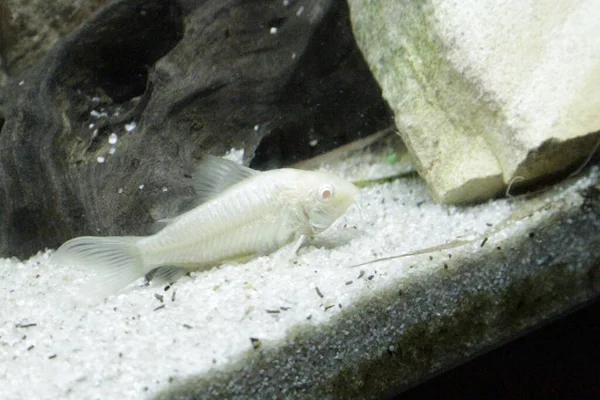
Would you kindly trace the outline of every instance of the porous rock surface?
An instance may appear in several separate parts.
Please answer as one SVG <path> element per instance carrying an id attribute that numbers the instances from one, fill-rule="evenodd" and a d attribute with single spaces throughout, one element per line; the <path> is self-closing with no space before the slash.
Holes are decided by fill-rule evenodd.
<path id="1" fill-rule="evenodd" d="M 579 168 L 594 152 L 600 138 L 600 89 L 600 26 L 597 22 L 600 4 L 595 0 L 556 2 L 544 0 L 525 2 L 514 0 L 498 3 L 494 1 L 408 1 L 380 2 L 364 0 L 350 0 L 351 16 L 357 41 L 394 112 L 399 132 L 411 153 L 421 175 L 426 179 L 433 197 L 439 202 L 460 203 L 485 200 L 503 191 L 508 187 L 529 186 Z"/>

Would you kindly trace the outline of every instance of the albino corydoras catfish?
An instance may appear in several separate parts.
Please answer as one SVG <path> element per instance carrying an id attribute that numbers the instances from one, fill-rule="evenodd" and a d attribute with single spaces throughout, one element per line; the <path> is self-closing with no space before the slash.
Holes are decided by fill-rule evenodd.
<path id="1" fill-rule="evenodd" d="M 74 265 L 96 270 L 98 277 L 86 291 L 92 295 L 104 297 L 116 292 L 137 279 L 148 274 L 163 281 L 172 282 L 189 271 L 220 264 L 225 261 L 268 254 L 289 243 L 290 253 L 295 253 L 306 237 L 315 235 L 325 230 L 358 199 L 359 191 L 352 183 L 329 173 L 288 169 L 279 169 L 261 172 L 239 165 L 232 161 L 206 155 L 194 176 L 196 194 L 201 204 L 171 220 L 162 230 L 152 236 L 108 237 L 85 236 L 72 239 L 63 244 L 51 258 L 54 263 L 62 265 Z"/>

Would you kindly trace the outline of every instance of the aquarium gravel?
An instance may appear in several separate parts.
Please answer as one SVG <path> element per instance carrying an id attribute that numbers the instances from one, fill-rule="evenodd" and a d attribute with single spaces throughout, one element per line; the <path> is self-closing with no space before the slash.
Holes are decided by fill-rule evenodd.
<path id="1" fill-rule="evenodd" d="M 273 256 L 263 256 L 246 263 L 221 265 L 205 271 L 194 272 L 170 286 L 149 286 L 141 279 L 119 293 L 98 304 L 86 305 L 78 301 L 77 293 L 89 276 L 89 270 L 55 266 L 49 261 L 52 249 L 43 250 L 28 260 L 0 259 L 0 399 L 130 399 L 151 398 L 169 386 L 193 376 L 216 374 L 234 367 L 239 369 L 240 379 L 230 385 L 244 385 L 244 360 L 253 352 L 292 346 L 302 332 L 329 329 L 332 340 L 343 349 L 345 341 L 360 348 L 343 350 L 364 353 L 379 346 L 378 335 L 336 329 L 337 324 L 353 311 L 353 306 L 370 299 L 375 303 L 381 291 L 415 273 L 412 257 L 398 258 L 392 263 L 372 261 L 456 242 L 477 240 L 477 246 L 493 246 L 485 236 L 508 218 L 520 200 L 502 199 L 467 207 L 439 205 L 432 202 L 422 181 L 414 176 L 361 188 L 360 209 L 354 206 L 328 230 L 301 248 L 297 257 L 287 263 Z M 295 365 L 276 365 L 270 373 L 296 373 L 304 369 Z M 310 360 L 310 364 L 351 361 L 350 353 L 339 353 L 339 360 Z M 432 298 L 423 298 L 423 309 L 407 310 L 406 314 L 430 311 Z M 294 376 L 298 385 L 311 385 L 311 376 Z M 450 261 L 451 251 L 442 255 Z M 374 331 L 389 328 L 373 326 Z"/>

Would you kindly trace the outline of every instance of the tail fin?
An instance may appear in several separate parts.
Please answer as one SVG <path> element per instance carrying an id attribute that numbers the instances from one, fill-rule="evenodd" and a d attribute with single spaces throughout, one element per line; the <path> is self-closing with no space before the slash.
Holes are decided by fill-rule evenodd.
<path id="1" fill-rule="evenodd" d="M 142 257 L 136 245 L 139 238 L 135 237 L 97 237 L 85 236 L 72 239 L 63 244 L 52 257 L 52 262 L 58 264 L 79 266 L 95 270 L 98 275 L 84 290 L 82 294 L 89 298 L 93 297 L 99 300 L 115 293 L 137 279 L 145 275 Z"/>

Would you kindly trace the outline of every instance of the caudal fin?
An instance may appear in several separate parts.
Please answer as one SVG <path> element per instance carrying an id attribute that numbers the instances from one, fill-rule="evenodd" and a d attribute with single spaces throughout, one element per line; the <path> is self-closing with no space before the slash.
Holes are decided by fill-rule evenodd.
<path id="1" fill-rule="evenodd" d="M 101 299 L 115 293 L 121 289 L 145 274 L 142 257 L 136 245 L 139 238 L 135 237 L 92 237 L 85 236 L 72 239 L 63 244 L 52 257 L 52 262 L 62 265 L 71 265 L 94 270 L 97 274 L 81 294 L 92 300 Z"/>

